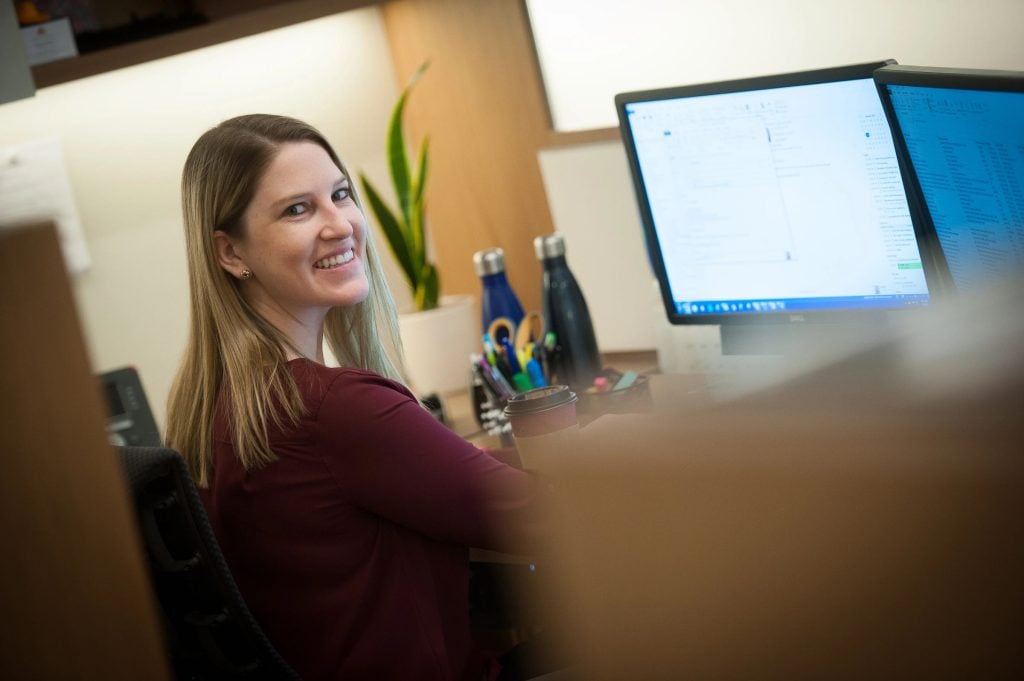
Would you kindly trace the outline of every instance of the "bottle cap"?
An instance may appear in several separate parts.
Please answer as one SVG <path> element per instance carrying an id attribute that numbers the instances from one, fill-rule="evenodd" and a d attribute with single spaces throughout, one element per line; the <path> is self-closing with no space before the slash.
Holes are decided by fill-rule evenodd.
<path id="1" fill-rule="evenodd" d="M 500 248 L 493 248 L 477 251 L 473 256 L 473 260 L 474 266 L 477 276 L 484 276 L 499 273 L 505 270 L 504 250 Z"/>
<path id="2" fill-rule="evenodd" d="M 561 234 L 557 233 L 536 237 L 534 240 L 534 246 L 537 258 L 541 260 L 565 255 L 565 244 L 564 239 Z"/>

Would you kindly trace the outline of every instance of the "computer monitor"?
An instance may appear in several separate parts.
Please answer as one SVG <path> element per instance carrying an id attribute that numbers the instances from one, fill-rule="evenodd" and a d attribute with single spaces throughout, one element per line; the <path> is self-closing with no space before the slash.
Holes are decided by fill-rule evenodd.
<path id="1" fill-rule="evenodd" d="M 887 61 L 812 71 L 618 94 L 615 101 L 652 265 L 658 279 L 668 320 L 675 324 L 722 324 L 724 350 L 726 332 L 740 323 L 769 322 L 804 325 L 810 322 L 884 317 L 884 311 L 927 305 L 930 291 L 892 139 L 872 76 L 876 69 L 895 62 Z"/>
<path id="2" fill-rule="evenodd" d="M 1024 72 L 915 67 L 890 65 L 876 71 L 875 79 L 901 158 L 903 175 L 911 200 L 921 206 L 922 231 L 926 242 L 938 244 L 935 262 L 944 292 L 973 293 L 987 287 L 997 280 L 1024 271 Z"/>

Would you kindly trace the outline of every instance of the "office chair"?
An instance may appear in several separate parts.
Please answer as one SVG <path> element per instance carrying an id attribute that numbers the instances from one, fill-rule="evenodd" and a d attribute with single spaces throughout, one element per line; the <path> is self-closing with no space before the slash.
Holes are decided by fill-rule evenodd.
<path id="1" fill-rule="evenodd" d="M 160 605 L 170 659 L 176 678 L 194 681 L 229 679 L 258 681 L 285 680 L 299 681 L 299 677 L 281 657 L 266 637 L 247 607 L 223 557 L 185 462 L 178 452 L 167 448 L 123 446 L 117 449 L 135 505 L 142 539 L 147 555 L 153 587 Z"/>

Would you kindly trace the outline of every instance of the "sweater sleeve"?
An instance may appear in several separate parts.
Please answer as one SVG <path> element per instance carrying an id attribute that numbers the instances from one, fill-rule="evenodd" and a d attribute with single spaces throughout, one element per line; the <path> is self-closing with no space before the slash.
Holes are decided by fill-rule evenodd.
<path id="1" fill-rule="evenodd" d="M 354 370 L 342 370 L 331 383 L 317 413 L 325 463 L 344 495 L 352 504 L 438 540 L 496 550 L 525 551 L 537 549 L 541 539 L 541 506 L 542 487 L 534 476 L 503 463 L 458 436 L 434 419 L 403 386 L 372 373 Z"/>

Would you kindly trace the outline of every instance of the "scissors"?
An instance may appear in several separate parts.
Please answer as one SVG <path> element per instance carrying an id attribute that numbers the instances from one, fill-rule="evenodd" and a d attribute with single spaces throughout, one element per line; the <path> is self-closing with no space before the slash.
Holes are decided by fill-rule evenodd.
<path id="1" fill-rule="evenodd" d="M 493 320 L 488 328 L 487 333 L 496 345 L 500 347 L 503 339 L 507 338 L 511 341 L 515 337 L 516 327 L 515 323 L 510 319 L 506 317 L 498 317 Z"/>
<path id="2" fill-rule="evenodd" d="M 522 354 L 530 343 L 538 344 L 544 336 L 544 321 L 540 314 L 533 312 L 529 312 L 524 317 L 516 330 L 514 346 L 518 354 Z"/>

